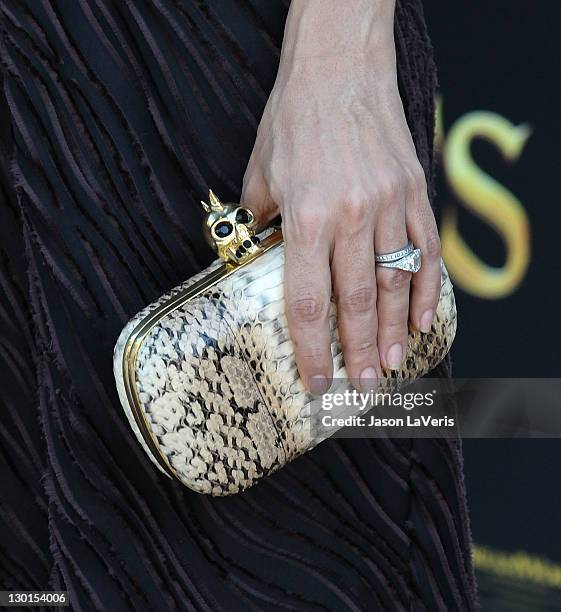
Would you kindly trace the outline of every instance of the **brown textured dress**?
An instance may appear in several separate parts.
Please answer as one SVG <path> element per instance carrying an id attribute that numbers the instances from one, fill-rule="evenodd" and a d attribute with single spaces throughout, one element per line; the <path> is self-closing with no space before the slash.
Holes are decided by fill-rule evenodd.
<path id="1" fill-rule="evenodd" d="M 194 494 L 157 472 L 144 455 L 123 418 L 112 376 L 112 347 L 124 323 L 143 306 L 205 266 L 212 258 L 200 231 L 201 212 L 196 204 L 210 184 L 227 199 L 236 199 L 262 111 L 274 80 L 288 2 L 265 0 L 0 0 L 1 53 L 3 81 L 0 276 L 2 399 L 0 415 L 0 588 L 5 589 L 68 589 L 74 610 L 472 610 L 476 601 L 459 442 L 440 440 L 336 440 L 327 442 L 246 493 L 216 500 Z M 399 82 L 407 117 L 432 194 L 435 72 L 419 0 L 397 1 L 396 24 Z"/>

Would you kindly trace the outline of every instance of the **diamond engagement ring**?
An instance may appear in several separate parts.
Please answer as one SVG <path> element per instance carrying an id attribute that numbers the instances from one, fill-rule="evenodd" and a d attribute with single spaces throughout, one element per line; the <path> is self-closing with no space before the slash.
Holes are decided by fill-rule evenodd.
<path id="1" fill-rule="evenodd" d="M 410 240 L 404 248 L 394 252 L 383 254 L 375 254 L 375 263 L 381 267 L 398 269 L 414 273 L 418 272 L 421 266 L 421 250 L 414 247 L 412 242 Z"/>

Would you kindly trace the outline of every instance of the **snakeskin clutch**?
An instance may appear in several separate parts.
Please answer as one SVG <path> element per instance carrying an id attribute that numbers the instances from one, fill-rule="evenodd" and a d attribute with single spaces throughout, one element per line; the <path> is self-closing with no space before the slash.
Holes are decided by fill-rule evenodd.
<path id="1" fill-rule="evenodd" d="M 280 230 L 274 230 L 260 238 L 254 234 L 255 223 L 251 211 L 236 204 L 222 204 L 211 191 L 210 204 L 202 203 L 207 212 L 205 230 L 220 256 L 213 264 L 138 313 L 124 328 L 115 347 L 114 370 L 119 396 L 131 426 L 144 450 L 159 469 L 197 492 L 220 496 L 242 491 L 316 445 L 325 438 L 314 433 L 312 399 L 298 375 L 284 310 L 283 287 L 284 247 Z M 442 289 L 431 332 L 425 334 L 410 330 L 407 356 L 401 371 L 383 374 L 397 384 L 422 376 L 434 368 L 448 352 L 456 331 L 456 310 L 451 282 L 442 263 Z M 346 378 L 337 332 L 335 304 L 331 305 L 330 317 L 335 378 Z"/>

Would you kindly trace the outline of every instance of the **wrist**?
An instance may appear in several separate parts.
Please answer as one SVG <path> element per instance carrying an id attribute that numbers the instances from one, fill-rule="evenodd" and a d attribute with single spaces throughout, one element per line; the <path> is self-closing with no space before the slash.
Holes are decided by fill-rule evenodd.
<path id="1" fill-rule="evenodd" d="M 393 34 L 395 0 L 347 0 L 343 3 L 339 0 L 292 0 L 286 23 L 281 55 L 281 65 L 284 63 L 321 66 L 322 64 L 351 65 L 355 62 L 390 64 L 395 62 L 395 50 Z"/>

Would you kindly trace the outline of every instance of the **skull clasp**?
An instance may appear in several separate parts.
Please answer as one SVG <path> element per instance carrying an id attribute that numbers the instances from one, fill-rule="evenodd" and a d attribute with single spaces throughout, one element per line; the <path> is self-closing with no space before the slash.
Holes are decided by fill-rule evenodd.
<path id="1" fill-rule="evenodd" d="M 213 248 L 225 262 L 238 263 L 252 257 L 261 250 L 259 238 L 255 234 L 256 220 L 251 210 L 235 203 L 222 203 L 210 189 L 209 192 L 209 203 L 201 202 L 206 214 L 204 228 L 206 239 Z"/>

